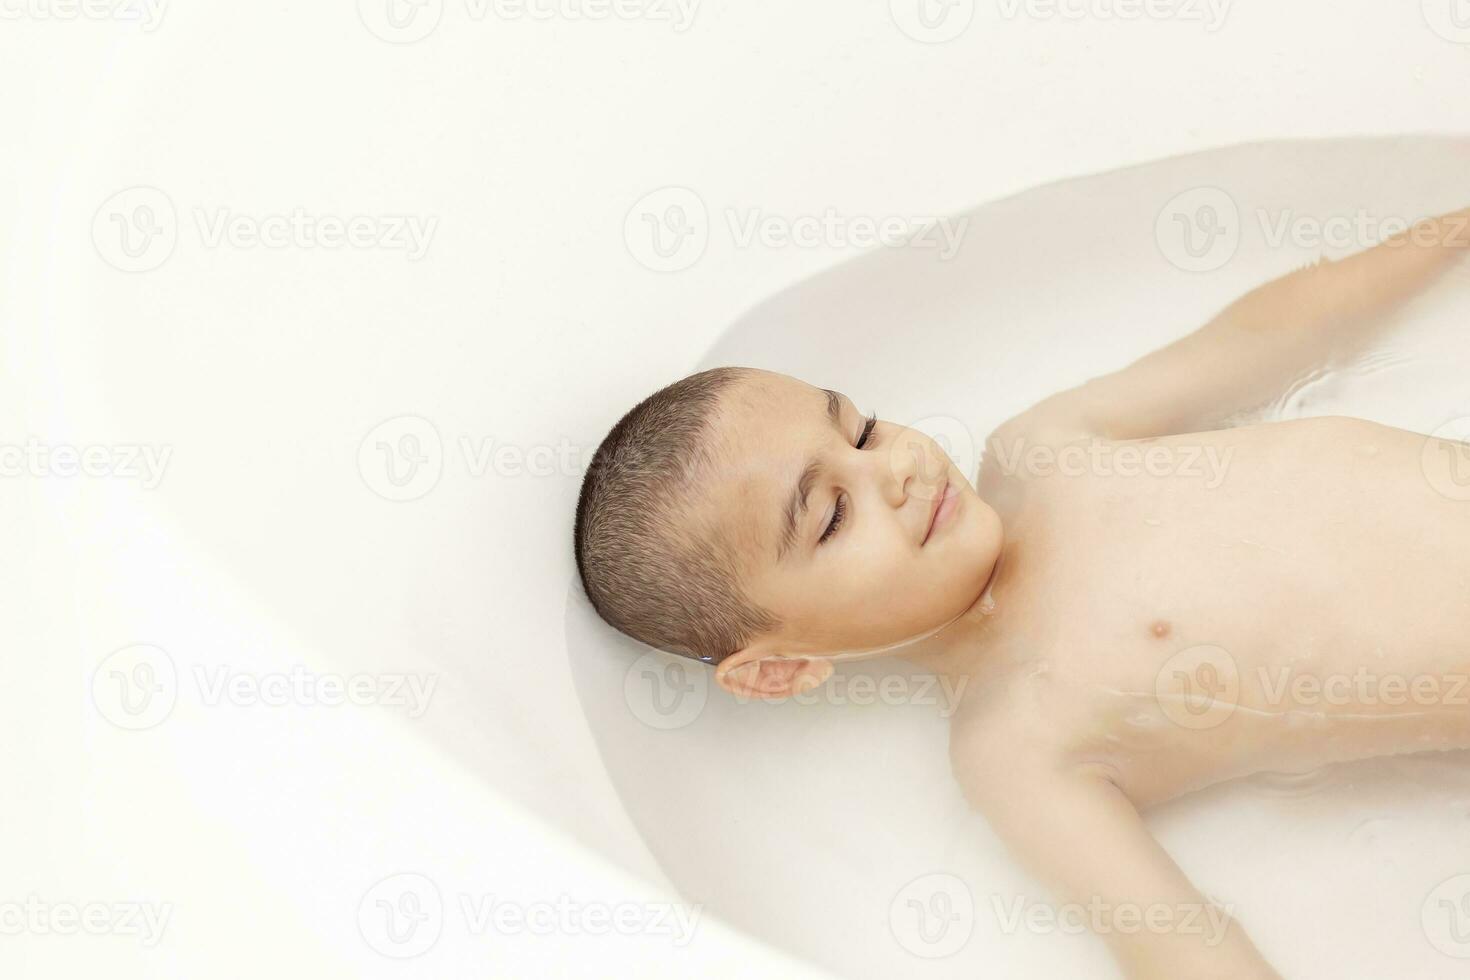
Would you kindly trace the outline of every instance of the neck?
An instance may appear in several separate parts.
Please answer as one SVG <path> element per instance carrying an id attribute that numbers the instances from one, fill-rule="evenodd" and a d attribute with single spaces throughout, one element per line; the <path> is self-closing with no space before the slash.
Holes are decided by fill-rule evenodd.
<path id="1" fill-rule="evenodd" d="M 993 647 L 990 642 L 1006 604 L 1006 588 L 1015 565 L 1014 542 L 1006 541 L 984 587 L 967 610 L 954 620 L 931 635 L 895 653 L 898 657 L 954 683 L 964 679 L 972 683 L 988 675 L 992 666 L 999 666 L 986 653 Z"/>

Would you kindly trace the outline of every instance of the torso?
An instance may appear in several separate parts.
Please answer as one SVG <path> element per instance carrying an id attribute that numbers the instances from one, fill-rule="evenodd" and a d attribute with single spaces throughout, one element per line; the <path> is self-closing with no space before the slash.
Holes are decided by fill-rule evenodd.
<path id="1" fill-rule="evenodd" d="M 1360 420 L 1330 418 L 1266 424 L 1127 443 L 1100 443 L 1070 472 L 1001 472 L 991 456 L 976 489 L 998 503 L 1020 559 L 997 576 L 989 655 L 1008 665 L 967 697 L 954 734 L 957 762 L 1002 742 L 1008 751 L 1100 766 L 1140 807 L 1252 771 L 1310 769 L 1332 761 L 1417 750 L 1470 747 L 1470 503 L 1439 491 L 1424 469 L 1426 437 Z M 1125 472 L 1131 453 L 1153 452 L 1152 474 L 1142 464 Z"/>

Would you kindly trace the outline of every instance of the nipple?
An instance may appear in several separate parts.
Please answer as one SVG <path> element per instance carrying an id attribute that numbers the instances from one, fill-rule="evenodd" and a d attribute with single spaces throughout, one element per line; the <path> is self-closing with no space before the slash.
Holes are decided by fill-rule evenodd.
<path id="1" fill-rule="evenodd" d="M 1172 628 L 1169 622 L 1162 620 L 1156 620 L 1150 628 L 1150 632 L 1155 638 L 1162 639 L 1166 638 L 1172 633 Z"/>

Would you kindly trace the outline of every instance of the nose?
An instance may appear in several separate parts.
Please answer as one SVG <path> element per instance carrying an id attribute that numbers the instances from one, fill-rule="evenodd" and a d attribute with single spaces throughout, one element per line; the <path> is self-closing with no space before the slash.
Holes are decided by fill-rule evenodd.
<path id="1" fill-rule="evenodd" d="M 905 428 L 892 439 L 882 464 L 887 472 L 882 475 L 882 487 L 885 501 L 892 507 L 900 507 L 917 488 L 916 482 L 922 482 L 925 471 L 928 467 L 928 455 L 922 436 L 913 429 Z"/>

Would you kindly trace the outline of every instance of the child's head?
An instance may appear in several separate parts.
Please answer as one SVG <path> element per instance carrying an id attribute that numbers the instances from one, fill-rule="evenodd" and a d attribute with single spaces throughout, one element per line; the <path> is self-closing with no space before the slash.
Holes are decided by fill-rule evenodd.
<path id="1" fill-rule="evenodd" d="M 585 476 L 577 511 L 575 541 L 578 566 L 587 594 L 602 618 L 645 644 L 719 665 L 720 683 L 749 694 L 779 697 L 803 690 L 831 673 L 830 655 L 893 645 L 940 627 L 974 605 L 989 578 L 1003 542 L 1000 520 L 935 442 L 916 430 L 863 416 L 849 398 L 777 373 L 724 367 L 696 374 L 656 392 L 623 417 L 600 445 Z M 953 497 L 936 524 L 933 519 L 947 484 Z"/>

